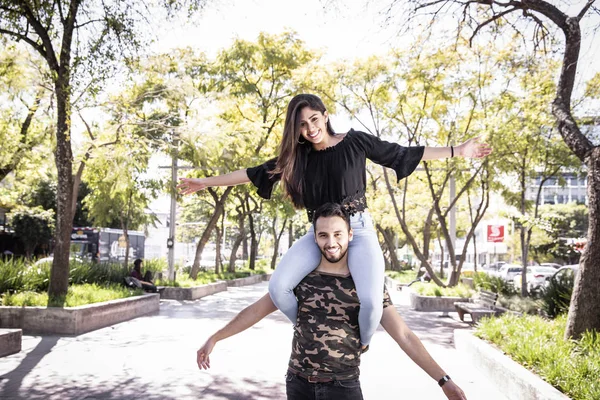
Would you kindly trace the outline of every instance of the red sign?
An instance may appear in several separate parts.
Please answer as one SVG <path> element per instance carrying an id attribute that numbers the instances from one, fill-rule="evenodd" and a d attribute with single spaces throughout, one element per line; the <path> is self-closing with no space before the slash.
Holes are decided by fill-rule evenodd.
<path id="1" fill-rule="evenodd" d="M 502 225 L 488 225 L 487 228 L 487 241 L 496 243 L 497 242 L 503 242 L 504 240 L 504 226 Z"/>

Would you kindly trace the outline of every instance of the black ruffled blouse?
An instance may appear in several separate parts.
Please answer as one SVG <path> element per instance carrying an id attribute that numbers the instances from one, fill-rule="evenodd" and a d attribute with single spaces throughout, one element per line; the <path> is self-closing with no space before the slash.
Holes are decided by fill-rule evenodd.
<path id="1" fill-rule="evenodd" d="M 314 211 L 323 204 L 330 202 L 343 204 L 350 212 L 364 211 L 367 207 L 365 194 L 366 190 L 366 159 L 394 170 L 398 180 L 408 176 L 415 170 L 423 155 L 424 146 L 405 147 L 397 144 L 384 141 L 375 136 L 360 131 L 350 130 L 344 138 L 336 145 L 319 151 L 313 150 L 309 152 L 304 182 L 303 200 L 306 208 L 308 216 L 311 221 Z M 247 169 L 247 174 L 252 183 L 257 187 L 257 193 L 262 197 L 268 200 L 271 196 L 273 185 L 280 179 L 280 175 L 270 175 L 269 171 L 273 170 L 278 159 L 274 158 L 260 165 Z"/>

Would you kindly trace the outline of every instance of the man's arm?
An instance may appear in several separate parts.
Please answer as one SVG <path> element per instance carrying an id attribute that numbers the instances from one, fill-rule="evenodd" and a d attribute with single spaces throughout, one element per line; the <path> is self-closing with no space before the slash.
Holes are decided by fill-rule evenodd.
<path id="1" fill-rule="evenodd" d="M 438 365 L 425 348 L 419 339 L 406 324 L 393 306 L 389 306 L 384 308 L 381 324 L 388 333 L 399 345 L 404 352 L 422 369 L 437 382 L 446 374 L 442 368 Z M 466 400 L 464 393 L 451 379 L 443 385 L 442 389 L 449 400 Z"/>
<path id="2" fill-rule="evenodd" d="M 210 368 L 210 360 L 209 356 L 217 342 L 244 331 L 258 322 L 268 315 L 277 310 L 268 293 L 251 305 L 247 307 L 238 314 L 225 326 L 213 334 L 197 352 L 197 363 L 200 369 L 206 369 Z"/>

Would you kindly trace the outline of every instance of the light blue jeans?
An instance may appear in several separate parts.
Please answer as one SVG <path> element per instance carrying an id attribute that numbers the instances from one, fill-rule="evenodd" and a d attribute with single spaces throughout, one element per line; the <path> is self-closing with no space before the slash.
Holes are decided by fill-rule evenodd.
<path id="1" fill-rule="evenodd" d="M 348 265 L 355 284 L 360 303 L 359 318 L 359 326 L 362 345 L 368 345 L 381 320 L 383 309 L 383 294 L 385 265 L 383 256 L 370 215 L 366 212 L 361 212 L 351 217 L 351 225 L 353 232 L 353 240 L 349 243 L 348 258 Z M 270 279 L 269 292 L 273 302 L 294 324 L 296 323 L 298 306 L 293 290 L 300 282 L 306 276 L 319 265 L 321 258 L 321 253 L 315 241 L 312 225 L 308 232 L 294 244 L 284 255 Z"/>

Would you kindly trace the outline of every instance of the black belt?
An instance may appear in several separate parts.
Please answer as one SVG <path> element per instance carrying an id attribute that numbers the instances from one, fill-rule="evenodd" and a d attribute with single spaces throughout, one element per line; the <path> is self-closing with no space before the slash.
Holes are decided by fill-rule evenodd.
<path id="1" fill-rule="evenodd" d="M 355 379 L 357 378 L 348 377 L 343 379 L 340 379 L 336 377 L 320 377 L 318 376 L 305 374 L 301 372 L 290 369 L 288 369 L 288 373 L 295 375 L 309 382 L 310 383 L 327 383 L 337 381 L 342 381 L 346 380 Z"/>

